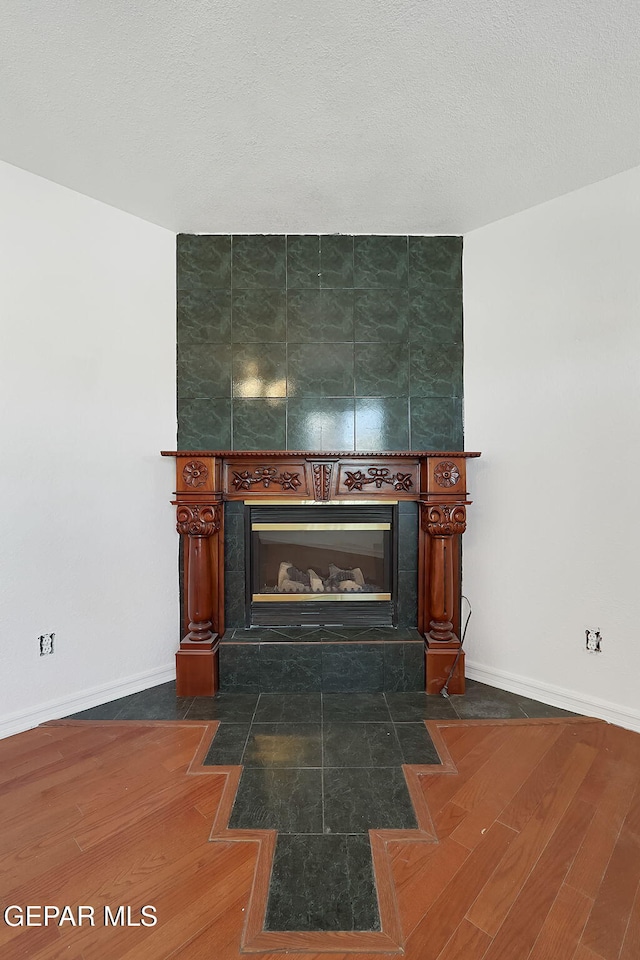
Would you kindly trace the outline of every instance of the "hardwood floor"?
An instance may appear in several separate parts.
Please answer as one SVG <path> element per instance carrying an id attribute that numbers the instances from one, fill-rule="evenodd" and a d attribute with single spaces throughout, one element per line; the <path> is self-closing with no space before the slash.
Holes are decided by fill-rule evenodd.
<path id="1" fill-rule="evenodd" d="M 640 955 L 640 736 L 595 720 L 430 720 L 426 722 L 444 764 L 404 768 L 418 814 L 421 831 L 371 831 L 383 926 L 383 933 L 263 934 L 257 918 L 263 917 L 274 831 L 229 831 L 227 825 L 240 768 L 201 766 L 218 722 L 58 722 L 0 742 L 0 883 L 2 910 L 9 906 L 93 906 L 95 925 L 12 926 L 0 918 L 0 955 L 6 960 L 171 960 L 230 960 L 250 951 L 275 960 L 288 945 L 288 958 L 358 960 L 401 951 L 411 960 L 636 960 Z M 157 926 L 104 926 L 104 907 L 131 906 L 131 922 L 139 924 L 143 905 L 155 907 Z"/>

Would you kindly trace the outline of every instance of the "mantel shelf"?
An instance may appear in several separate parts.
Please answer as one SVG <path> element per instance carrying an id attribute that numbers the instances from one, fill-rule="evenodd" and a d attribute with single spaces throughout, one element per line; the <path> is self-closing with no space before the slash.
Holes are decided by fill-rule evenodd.
<path id="1" fill-rule="evenodd" d="M 449 457 L 466 458 L 476 458 L 481 456 L 481 452 L 449 451 L 301 451 L 288 450 L 272 451 L 218 450 L 181 450 L 177 451 L 161 451 L 161 455 L 167 457 L 209 457 L 262 459 L 266 457 L 297 457 L 312 460 L 340 459 L 344 458 L 355 459 L 369 459 L 373 458 L 396 459 L 416 459 Z"/>

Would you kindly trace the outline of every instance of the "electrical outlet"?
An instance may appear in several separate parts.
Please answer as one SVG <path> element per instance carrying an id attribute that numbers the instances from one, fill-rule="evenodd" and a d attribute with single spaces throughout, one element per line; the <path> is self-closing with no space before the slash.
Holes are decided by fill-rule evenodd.
<path id="1" fill-rule="evenodd" d="M 602 639 L 600 629 L 594 630 L 585 629 L 586 645 L 586 651 L 592 653 L 598 653 L 602 652 L 601 645 Z"/>
<path id="2" fill-rule="evenodd" d="M 54 643 L 55 633 L 48 633 L 40 636 L 39 639 L 39 644 L 40 656 L 50 655 L 54 653 Z"/>

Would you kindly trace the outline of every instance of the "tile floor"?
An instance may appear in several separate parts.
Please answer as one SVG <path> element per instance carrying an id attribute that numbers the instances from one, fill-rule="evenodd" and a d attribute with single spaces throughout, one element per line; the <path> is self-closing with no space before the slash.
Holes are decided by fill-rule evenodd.
<path id="1" fill-rule="evenodd" d="M 368 833 L 368 829 L 413 829 L 417 825 L 401 765 L 439 763 L 439 758 L 424 724 L 424 719 L 518 718 L 571 716 L 568 712 L 469 680 L 466 694 L 445 699 L 418 693 L 223 693 L 211 698 L 177 698 L 172 682 L 75 714 L 72 719 L 220 720 L 220 726 L 204 762 L 210 765 L 243 765 L 243 772 L 229 824 L 230 829 L 259 828 L 278 830 L 265 927 L 269 930 L 378 930 L 380 925 Z"/>

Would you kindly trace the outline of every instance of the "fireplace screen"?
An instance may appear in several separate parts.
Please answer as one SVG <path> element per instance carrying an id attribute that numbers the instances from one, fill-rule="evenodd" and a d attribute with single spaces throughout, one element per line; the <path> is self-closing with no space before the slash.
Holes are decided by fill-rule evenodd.
<path id="1" fill-rule="evenodd" d="M 347 506 L 326 508 L 309 506 L 280 509 L 256 508 L 251 511 L 250 530 L 251 582 L 250 604 L 304 604 L 384 601 L 390 604 L 393 591 L 393 506 L 379 507 L 354 509 Z"/>

